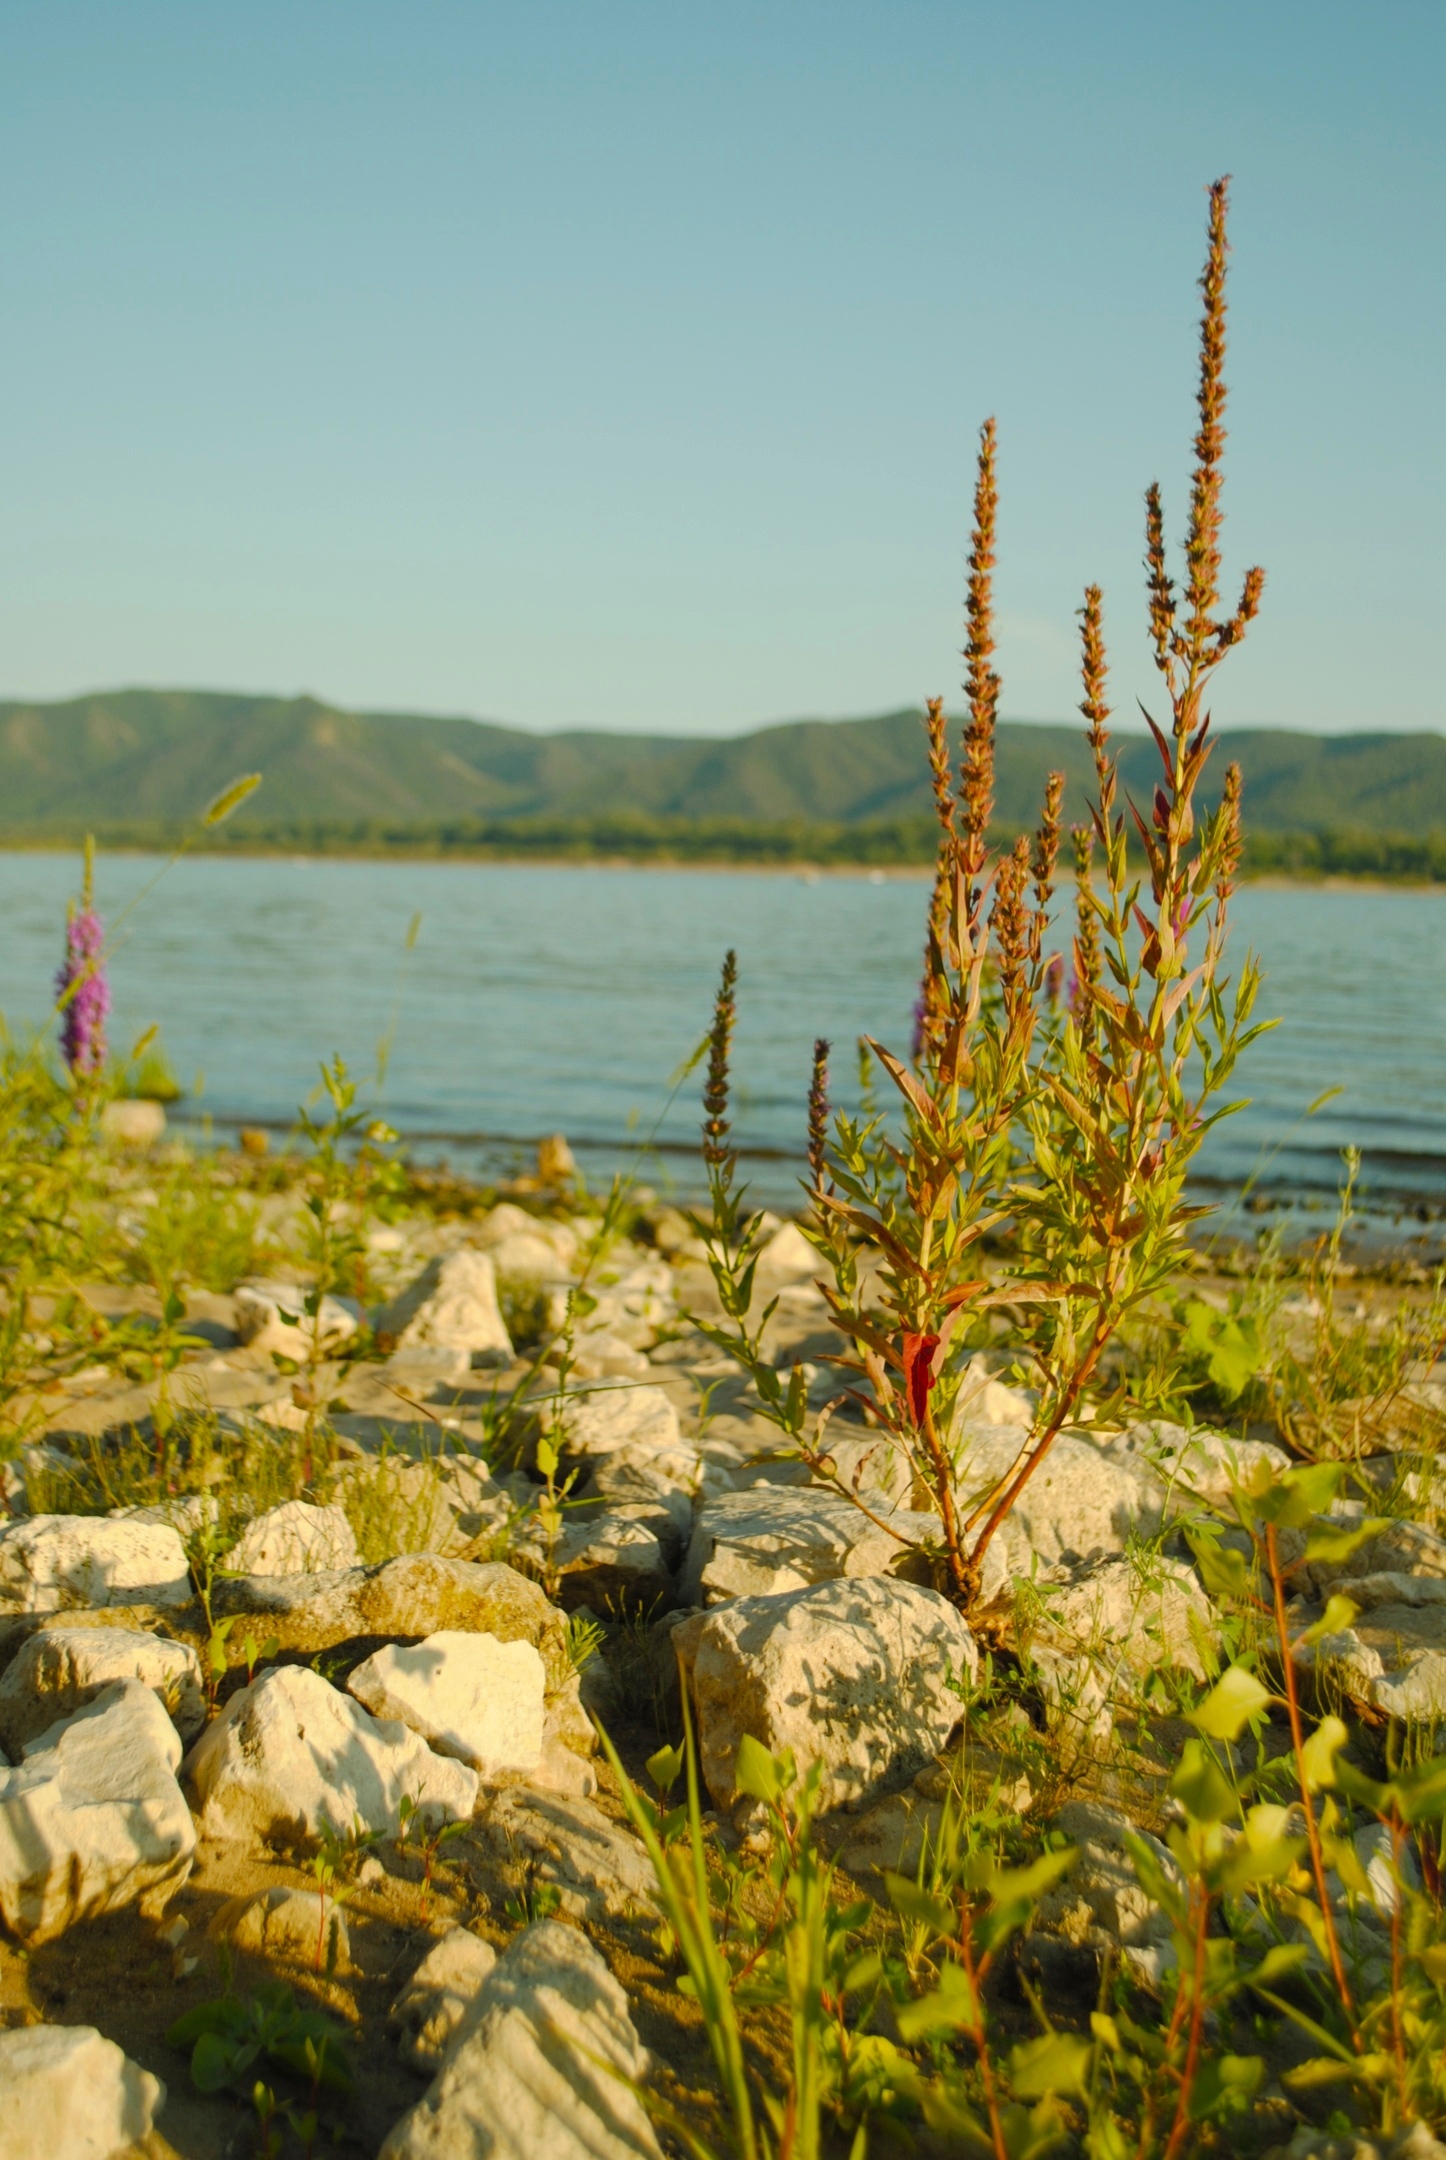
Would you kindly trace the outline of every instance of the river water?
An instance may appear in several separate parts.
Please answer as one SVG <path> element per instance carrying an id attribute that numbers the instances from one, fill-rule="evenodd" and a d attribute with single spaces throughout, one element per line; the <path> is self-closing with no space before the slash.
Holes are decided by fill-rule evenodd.
<path id="1" fill-rule="evenodd" d="M 703 1035 L 722 952 L 735 946 L 742 972 L 736 1050 L 736 1137 L 757 1154 L 748 1174 L 760 1195 L 787 1200 L 795 1189 L 811 1044 L 820 1033 L 838 1044 L 839 1096 L 853 1093 L 850 1045 L 865 1031 L 906 1049 L 928 887 L 919 877 L 202 857 L 175 865 L 122 923 L 111 965 L 114 1045 L 123 1049 L 154 1021 L 181 1084 L 202 1092 L 180 1115 L 208 1115 L 223 1136 L 242 1121 L 285 1125 L 316 1082 L 319 1058 L 341 1052 L 361 1078 L 375 1079 L 380 1041 L 393 1037 L 382 1106 L 418 1153 L 472 1168 L 504 1166 L 541 1132 L 566 1131 L 590 1174 L 606 1175 L 648 1136 L 660 1142 L 647 1182 L 695 1190 L 699 1071 L 683 1082 L 668 1107 L 670 1081 Z M 1446 891 L 1251 887 L 1237 897 L 1234 951 L 1253 945 L 1267 968 L 1259 1014 L 1280 1018 L 1239 1069 L 1247 1106 L 1213 1135 L 1202 1165 L 1208 1181 L 1328 1197 L 1338 1184 L 1343 1146 L 1363 1149 L 1365 1187 L 1381 1209 L 1446 1206 Z M 45 1022 L 67 898 L 79 883 L 75 856 L 0 853 L 0 1005 L 14 1034 Z M 113 920 L 163 866 L 156 858 L 103 858 L 96 887 L 102 911 Z M 1309 1118 L 1308 1105 L 1331 1087 L 1342 1091 Z M 408 926 L 420 912 L 420 934 L 408 955 Z"/>

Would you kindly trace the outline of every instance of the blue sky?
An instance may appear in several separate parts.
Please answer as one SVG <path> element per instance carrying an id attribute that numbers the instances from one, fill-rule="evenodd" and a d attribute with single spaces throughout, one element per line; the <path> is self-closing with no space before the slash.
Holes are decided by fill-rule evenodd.
<path id="1" fill-rule="evenodd" d="M 1001 427 L 1004 710 L 1053 719 L 1073 709 L 1073 612 L 1086 579 L 1104 580 L 1120 704 L 1151 692 L 1138 573 L 1141 489 L 1159 476 L 1178 532 L 1189 450 L 1205 183 L 1235 175 L 1227 562 L 1270 570 L 1264 618 L 1219 681 L 1219 722 L 1347 729 L 1441 726 L 1442 93 L 1446 14 L 1437 2 L 1080 5 L 1077 0 L 527 4 L 0 0 L 0 694 L 54 696 L 130 682 L 315 692 L 353 705 L 468 712 L 523 724 L 723 733 L 798 714 L 856 715 L 954 690 L 974 433 L 991 411 Z"/>

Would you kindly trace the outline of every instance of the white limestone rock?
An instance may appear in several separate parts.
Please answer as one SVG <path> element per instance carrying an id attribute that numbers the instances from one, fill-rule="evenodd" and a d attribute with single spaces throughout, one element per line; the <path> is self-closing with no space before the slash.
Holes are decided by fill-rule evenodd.
<path id="1" fill-rule="evenodd" d="M 242 1342 L 253 1350 L 280 1356 L 300 1364 L 308 1362 L 316 1348 L 333 1351 L 357 1333 L 361 1311 L 354 1301 L 325 1295 L 315 1316 L 306 1312 L 307 1290 L 297 1285 L 259 1277 L 241 1281 L 233 1292 L 236 1330 Z"/>
<path id="2" fill-rule="evenodd" d="M 355 1536 L 344 1509 L 338 1505 L 322 1506 L 293 1499 L 272 1508 L 253 1520 L 221 1563 L 226 1570 L 245 1575 L 292 1575 L 344 1569 L 361 1564 Z"/>
<path id="3" fill-rule="evenodd" d="M 1216 1613 L 1191 1569 L 1181 1562 L 1157 1557 L 1146 1565 L 1124 1558 L 1089 1563 L 1041 1586 L 1042 1612 L 1038 1640 L 1075 1662 L 1088 1657 L 1111 1676 L 1123 1667 L 1129 1678 L 1141 1682 L 1157 1669 L 1178 1668 L 1203 1681 L 1207 1675 L 1202 1647 L 1213 1649 L 1220 1639 Z"/>
<path id="4" fill-rule="evenodd" d="M 0 2031 L 0 2160 L 110 2160 L 148 2137 L 167 2097 L 164 2083 L 126 2057 L 120 2047 L 91 2027 L 41 2024 Z"/>
<path id="5" fill-rule="evenodd" d="M 1338 1499 L 1330 1508 L 1330 1519 L 1348 1530 L 1363 1527 L 1367 1520 L 1381 1521 L 1384 1527 L 1341 1560 L 1308 1562 L 1300 1571 L 1300 1577 L 1320 1599 L 1337 1590 L 1354 1597 L 1358 1603 L 1372 1596 L 1369 1584 L 1402 1578 L 1446 1584 L 1446 1539 L 1420 1522 L 1404 1519 L 1385 1519 L 1370 1511 L 1358 1499 Z M 1414 1597 L 1407 1593 L 1409 1603 L 1421 1597 L 1420 1591 Z"/>
<path id="6" fill-rule="evenodd" d="M 535 1269 L 518 1268 L 509 1271 L 547 1281 L 572 1272 L 578 1249 L 578 1232 L 569 1224 L 553 1218 L 534 1216 L 513 1203 L 503 1202 L 494 1207 L 483 1220 L 476 1233 L 478 1243 L 492 1254 L 499 1273 L 509 1272 L 497 1255 L 521 1248 L 521 1240 L 534 1240 L 545 1256 Z"/>
<path id="7" fill-rule="evenodd" d="M 642 1350 L 655 1342 L 658 1330 L 669 1323 L 676 1314 L 672 1272 L 666 1262 L 657 1256 L 638 1254 L 631 1265 L 621 1265 L 613 1280 L 595 1277 L 588 1283 L 593 1305 L 576 1330 L 580 1345 L 591 1335 L 611 1334 Z M 559 1289 L 552 1293 L 549 1310 L 549 1325 L 560 1329 L 566 1318 L 566 1292 Z"/>
<path id="8" fill-rule="evenodd" d="M 229 1912 L 223 1907 L 224 1926 L 213 1924 L 212 1933 L 224 1933 L 235 1949 L 273 1962 L 319 1970 L 346 1971 L 350 1964 L 350 1942 L 344 1912 L 329 1896 L 323 1906 L 320 1892 L 277 1885 L 239 1902 L 239 1910 Z"/>
<path id="9" fill-rule="evenodd" d="M 762 1246 L 759 1256 L 760 1266 L 778 1276 L 789 1277 L 808 1276 L 827 1272 L 822 1257 L 808 1241 L 796 1223 L 784 1223 Z"/>
<path id="10" fill-rule="evenodd" d="M 423 1959 L 389 2010 L 386 2024 L 397 2039 L 402 2057 L 420 2071 L 435 2072 L 440 2066 L 467 2013 L 471 2010 L 481 1987 L 499 1961 L 495 1948 L 461 1925 L 449 1929 Z"/>
<path id="11" fill-rule="evenodd" d="M 555 1419 L 560 1429 L 560 1453 L 569 1461 L 587 1465 L 605 1459 L 666 1466 L 681 1460 L 685 1468 L 696 1461 L 696 1452 L 682 1440 L 677 1408 L 661 1387 L 620 1382 L 570 1390 L 560 1396 L 541 1398 L 536 1406 L 540 1424 L 549 1424 Z"/>
<path id="12" fill-rule="evenodd" d="M 194 1647 L 139 1630 L 119 1627 L 42 1628 L 28 1638 L 0 1678 L 0 1747 L 14 1760 L 27 1743 L 93 1700 L 102 1690 L 120 1680 L 135 1680 L 159 1697 L 183 1742 L 194 1738 L 205 1722 L 206 1708 L 200 1662 Z"/>
<path id="13" fill-rule="evenodd" d="M 656 1909 L 656 1885 L 644 1849 L 585 1798 L 528 1787 L 503 1789 L 480 1817 L 474 1832 L 491 1847 L 496 1858 L 553 1887 L 558 1893 L 559 1909 L 570 1918 L 589 1921 L 652 1915 Z"/>
<path id="14" fill-rule="evenodd" d="M 14 1934 L 31 1945 L 53 1940 L 79 1921 L 136 1903 L 147 1917 L 158 1917 L 189 1873 L 196 1842 L 195 1828 L 174 1774 L 181 1760 L 181 1741 L 156 1695 L 136 1680 L 119 1680 L 104 1690 L 89 1705 L 27 1743 L 21 1765 L 0 1775 L 0 1915 Z"/>
<path id="15" fill-rule="evenodd" d="M 467 1819 L 476 1805 L 478 1778 L 470 1766 L 440 1757 L 400 1721 L 380 1720 L 306 1667 L 273 1667 L 234 1695 L 186 1760 L 185 1773 L 198 1801 L 201 1834 L 216 1839 L 282 1847 L 316 1839 L 324 1825 L 344 1834 L 358 1817 L 366 1830 L 397 1831 L 401 1798 L 410 1797 L 433 1821 Z"/>
<path id="16" fill-rule="evenodd" d="M 588 1332 L 578 1340 L 572 1362 L 573 1379 L 584 1381 L 611 1379 L 647 1380 L 655 1369 L 646 1353 L 614 1334 Z"/>
<path id="17" fill-rule="evenodd" d="M 1248 1484 L 1265 1469 L 1274 1477 L 1290 1467 L 1291 1457 L 1270 1442 L 1248 1440 L 1203 1429 L 1190 1430 L 1169 1421 L 1151 1419 L 1128 1428 L 1115 1444 L 1117 1449 L 1134 1453 L 1151 1462 L 1171 1491 L 1172 1513 L 1183 1513 L 1191 1500 L 1202 1499 L 1220 1507 L 1228 1506 L 1233 1486 Z"/>
<path id="18" fill-rule="evenodd" d="M 1296 1662 L 1307 1669 L 1320 1665 L 1328 1670 L 1331 1684 L 1340 1686 L 1354 1702 L 1404 1722 L 1434 1723 L 1446 1716 L 1446 1583 L 1437 1578 L 1384 1574 L 1346 1582 L 1340 1587 L 1360 1608 L 1351 1626 L 1328 1635 L 1313 1645 L 1302 1645 L 1295 1653 Z"/>
<path id="19" fill-rule="evenodd" d="M 865 1802 L 887 1787 L 909 1781 L 937 1754 L 960 1716 L 960 1701 L 947 1682 L 978 1672 L 978 1651 L 962 1615 L 936 1592 L 908 1582 L 870 1579 L 835 1581 L 780 1595 L 741 1598 L 708 1612 L 698 1633 L 692 1668 L 702 1771 L 718 1807 L 732 1809 L 740 1798 L 735 1781 L 736 1757 L 745 1732 L 773 1753 L 792 1747 L 801 1774 L 815 1761 L 822 1767 L 821 1807 Z"/>
<path id="20" fill-rule="evenodd" d="M 347 1683 L 349 1692 L 378 1718 L 398 1719 L 440 1753 L 466 1762 L 487 1781 L 509 1774 L 528 1776 L 540 1766 L 543 1749 L 545 1671 L 539 1651 L 526 1641 L 503 1642 L 489 1634 L 442 1630 L 413 1645 L 388 1645 L 355 1668 Z"/>
<path id="21" fill-rule="evenodd" d="M 1022 1492 L 989 1548 L 1000 1547 L 1012 1573 L 1030 1575 L 1036 1562 L 1049 1566 L 1123 1554 L 1132 1535 L 1148 1539 L 1162 1527 L 1167 1513 L 1167 1489 L 1145 1455 L 1078 1431 L 1061 1432 Z M 961 1504 L 966 1512 L 1014 1466 L 1027 1435 L 1017 1424 L 969 1428 L 958 1483 Z"/>
<path id="22" fill-rule="evenodd" d="M 96 1517 L 51 1514 L 32 1516 L 0 1531 L 0 1613 L 43 1613 L 131 1604 L 173 1608 L 188 1603 L 192 1594 L 186 1557 L 180 1536 L 171 1525 Z"/>
<path id="23" fill-rule="evenodd" d="M 541 1575 L 553 1568 L 558 1574 L 557 1600 L 568 1611 L 583 1603 L 596 1610 L 653 1611 L 673 1598 L 673 1584 L 660 1534 L 672 1528 L 666 1514 L 660 1524 L 653 1509 L 624 1506 L 601 1508 L 580 1505 L 566 1508 L 558 1535 L 550 1541 L 535 1517 L 525 1520 L 514 1537 L 514 1559 Z"/>
<path id="24" fill-rule="evenodd" d="M 570 1277 L 571 1241 L 555 1240 L 543 1233 L 548 1226 L 530 1221 L 527 1229 L 514 1231 L 490 1243 L 487 1248 L 500 1282 L 523 1284 L 554 1284 Z"/>
<path id="25" fill-rule="evenodd" d="M 580 1931 L 545 1920 L 521 1931 L 483 1982 L 436 2078 L 421 2102 L 396 2124 L 381 2148 L 380 2160 L 584 2160 L 658 2160 L 659 2147 L 635 2087 L 645 2076 L 649 2060 L 630 2018 L 625 1991 Z"/>
<path id="26" fill-rule="evenodd" d="M 1060 1884 L 1040 1900 L 1031 1926 L 1080 1941 L 1095 1929 L 1119 1947 L 1138 1978 L 1155 1985 L 1175 1959 L 1169 1916 L 1141 1887 L 1124 1839 L 1132 1834 L 1144 1843 L 1167 1878 L 1183 1889 L 1183 1880 L 1176 1859 L 1159 1839 L 1135 1826 L 1120 1811 L 1095 1801 L 1074 1801 L 1057 1811 L 1052 1825 L 1080 1849 L 1077 1862 Z"/>
<path id="27" fill-rule="evenodd" d="M 259 1638 L 275 1636 L 281 1648 L 310 1656 L 341 1643 L 362 1638 L 417 1640 L 444 1630 L 485 1631 L 504 1641 L 524 1639 L 539 1649 L 548 1675 L 549 1698 L 567 1691 L 573 1675 L 568 1653 L 565 1617 L 547 1598 L 537 1583 L 505 1563 L 481 1563 L 429 1553 L 410 1553 L 377 1565 L 314 1576 L 222 1578 L 215 1591 L 214 1608 L 219 1615 L 250 1616 Z M 244 1631 L 232 1629 L 233 1645 Z"/>
<path id="28" fill-rule="evenodd" d="M 880 1576 L 909 1568 L 927 1578 L 927 1572 L 915 1548 L 920 1541 L 940 1536 L 936 1517 L 906 1510 L 889 1510 L 888 1518 L 899 1534 L 889 1534 L 844 1496 L 815 1488 L 762 1484 L 709 1499 L 698 1511 L 689 1548 L 679 1579 L 678 1594 L 684 1604 L 714 1605 L 731 1598 L 777 1594 L 843 1578 Z"/>
<path id="29" fill-rule="evenodd" d="M 471 1360 L 510 1362 L 513 1353 L 509 1334 L 498 1303 L 496 1271 L 490 1254 L 465 1246 L 432 1260 L 415 1282 L 377 1316 L 377 1337 L 403 1351 L 430 1346 L 464 1351 Z"/>

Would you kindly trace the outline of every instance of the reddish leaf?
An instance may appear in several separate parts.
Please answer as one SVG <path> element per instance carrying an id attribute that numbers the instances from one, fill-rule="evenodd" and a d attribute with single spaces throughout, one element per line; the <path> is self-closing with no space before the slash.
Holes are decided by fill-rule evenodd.
<path id="1" fill-rule="evenodd" d="M 904 1370 L 910 1406 L 916 1424 L 922 1427 L 927 1413 L 928 1397 L 937 1379 L 933 1366 L 934 1353 L 939 1348 L 939 1337 L 934 1334 L 921 1335 L 904 1333 Z"/>

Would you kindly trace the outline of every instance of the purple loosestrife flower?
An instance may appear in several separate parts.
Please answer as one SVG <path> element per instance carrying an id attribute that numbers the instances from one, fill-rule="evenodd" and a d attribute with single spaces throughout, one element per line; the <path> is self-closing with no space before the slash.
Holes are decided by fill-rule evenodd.
<path id="1" fill-rule="evenodd" d="M 102 1071 L 106 1056 L 105 1021 L 110 1008 L 110 994 L 103 967 L 104 926 L 93 902 L 93 848 L 87 844 L 84 892 L 79 906 L 72 905 L 67 914 L 65 959 L 56 979 L 57 998 L 63 1000 L 61 1046 L 65 1063 L 75 1078 L 94 1076 Z"/>

